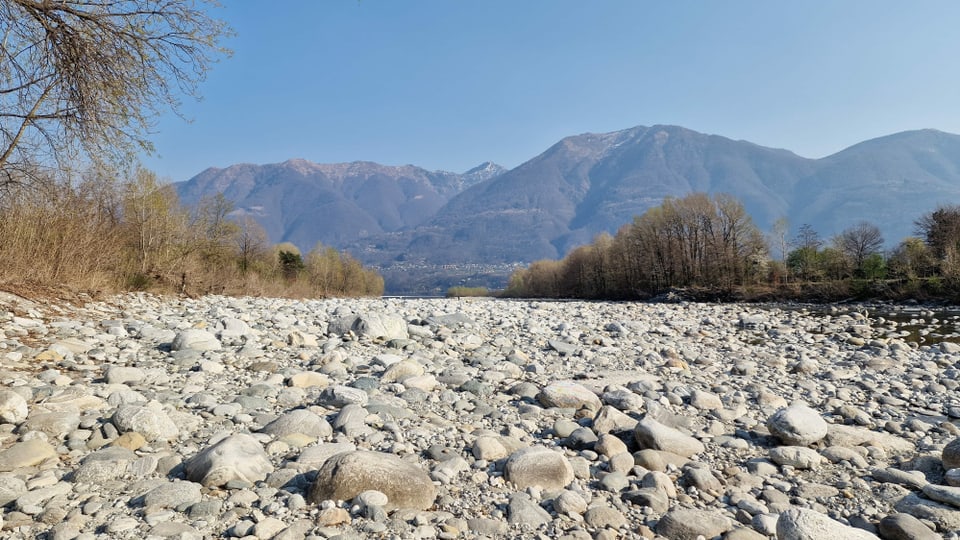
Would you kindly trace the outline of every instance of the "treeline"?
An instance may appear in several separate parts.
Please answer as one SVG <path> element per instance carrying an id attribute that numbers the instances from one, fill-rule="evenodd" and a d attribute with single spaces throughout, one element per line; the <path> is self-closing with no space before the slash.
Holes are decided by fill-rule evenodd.
<path id="1" fill-rule="evenodd" d="M 383 294 L 383 278 L 346 254 L 320 244 L 304 256 L 291 244 L 271 245 L 264 230 L 249 215 L 234 219 L 232 205 L 220 195 L 206 198 L 195 209 L 182 206 L 172 186 L 160 182 L 152 172 L 139 168 L 123 181 L 119 173 L 102 167 L 90 169 L 79 178 L 55 179 L 27 184 L 9 183 L 0 194 L 0 283 L 51 285 L 109 292 L 125 290 L 147 290 L 195 295 L 216 294 L 309 297 Z"/>
<path id="2" fill-rule="evenodd" d="M 682 198 L 669 198 L 623 227 L 615 235 L 601 234 L 590 244 L 577 248 L 561 260 L 541 260 L 513 273 L 503 296 L 522 297 L 605 299 L 646 299 L 677 288 L 706 292 L 705 296 L 745 298 L 774 297 L 809 298 L 860 296 L 898 297 L 960 296 L 960 206 L 942 207 L 916 220 L 918 236 L 905 239 L 888 253 L 883 252 L 884 240 L 877 226 L 864 221 L 825 241 L 808 225 L 802 225 L 795 238 L 788 238 L 786 221 L 780 220 L 768 238 L 753 223 L 740 202 L 731 196 L 696 193 Z M 778 250 L 779 259 L 770 255 Z"/>

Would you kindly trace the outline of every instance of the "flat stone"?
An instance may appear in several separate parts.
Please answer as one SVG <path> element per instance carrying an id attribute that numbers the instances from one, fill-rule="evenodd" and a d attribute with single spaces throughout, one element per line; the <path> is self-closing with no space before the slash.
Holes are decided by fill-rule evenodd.
<path id="1" fill-rule="evenodd" d="M 881 537 L 885 540 L 942 540 L 942 537 L 925 525 L 918 519 L 908 514 L 901 513 L 897 513 L 885 517 L 880 521 L 878 529 Z"/>
<path id="2" fill-rule="evenodd" d="M 937 524 L 941 529 L 955 531 L 960 530 L 960 510 L 952 506 L 920 497 L 914 493 L 910 493 L 897 502 L 894 507 L 896 511 L 907 514 L 922 520 L 927 520 Z"/>
<path id="3" fill-rule="evenodd" d="M 816 469 L 822 462 L 822 456 L 816 451 L 806 447 L 798 446 L 784 446 L 772 448 L 769 453 L 771 460 L 780 465 L 787 465 L 799 469 Z"/>
<path id="4" fill-rule="evenodd" d="M 310 410 L 304 409 L 295 409 L 280 416 L 262 428 L 261 431 L 277 438 L 294 433 L 301 433 L 308 436 L 318 438 L 331 436 L 333 432 L 332 426 L 326 420 Z"/>
<path id="5" fill-rule="evenodd" d="M 655 529 L 657 533 L 671 540 L 696 540 L 700 537 L 711 538 L 717 537 L 733 528 L 731 520 L 716 511 L 712 511 L 681 508 L 666 513 L 658 522 Z"/>
<path id="6" fill-rule="evenodd" d="M 57 453 L 54 447 L 42 439 L 29 439 L 31 440 L 16 443 L 0 453 L 0 472 L 8 472 L 16 469 L 38 465 L 49 459 L 57 457 Z"/>
<path id="7" fill-rule="evenodd" d="M 201 501 L 201 485 L 193 482 L 181 481 L 176 481 L 163 484 L 147 492 L 143 497 L 143 506 L 150 508 L 174 508 L 195 503 Z"/>
<path id="8" fill-rule="evenodd" d="M 595 411 L 601 410 L 602 404 L 599 397 L 592 391 L 580 384 L 569 380 L 565 380 L 549 384 L 542 388 L 536 399 L 545 407 L 550 407 L 580 409 L 584 408 Z"/>
<path id="9" fill-rule="evenodd" d="M 646 417 L 635 426 L 634 434 L 637 442 L 641 448 L 666 451 L 685 457 L 689 457 L 704 451 L 705 447 L 700 441 L 673 428 L 669 427 L 650 417 Z"/>
<path id="10" fill-rule="evenodd" d="M 776 532 L 778 540 L 880 540 L 877 536 L 864 530 L 848 526 L 836 521 L 821 513 L 808 509 L 794 507 L 782 512 L 777 522 Z"/>

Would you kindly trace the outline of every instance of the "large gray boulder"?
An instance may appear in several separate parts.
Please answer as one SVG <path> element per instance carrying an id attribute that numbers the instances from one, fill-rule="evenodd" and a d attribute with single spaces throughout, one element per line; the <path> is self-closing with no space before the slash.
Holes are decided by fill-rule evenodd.
<path id="1" fill-rule="evenodd" d="M 828 425 L 818 412 L 804 405 L 796 404 L 779 410 L 768 418 L 767 426 L 771 434 L 787 445 L 800 446 L 806 446 L 822 440 L 828 433 Z"/>
<path id="2" fill-rule="evenodd" d="M 333 320 L 328 324 L 328 332 L 337 335 L 343 335 L 352 332 L 358 336 L 374 339 L 380 338 L 388 340 L 393 339 L 407 339 L 409 335 L 406 322 L 402 317 L 395 315 L 372 313 L 357 315 L 350 315 Z"/>
<path id="3" fill-rule="evenodd" d="M 273 467 L 260 442 L 250 435 L 241 433 L 229 436 L 206 448 L 185 463 L 185 469 L 188 479 L 208 487 L 215 486 L 222 486 L 233 480 L 237 480 L 253 483 L 264 480 L 269 473 L 273 471 Z"/>
<path id="4" fill-rule="evenodd" d="M 201 329 L 188 329 L 178 333 L 171 344 L 171 350 L 176 351 L 184 350 L 203 351 L 217 350 L 221 349 L 221 343 L 214 334 Z"/>
<path id="5" fill-rule="evenodd" d="M 111 418 L 112 422 L 121 433 L 134 431 L 140 433 L 147 441 L 166 440 L 176 439 L 179 435 L 179 428 L 169 417 L 155 401 L 145 406 L 126 404 L 120 405 Z"/>
<path id="6" fill-rule="evenodd" d="M 368 451 L 354 451 L 338 454 L 329 458 L 320 468 L 316 479 L 309 492 L 310 500 L 318 503 L 324 500 L 350 500 L 365 491 L 374 490 L 384 493 L 389 498 L 385 510 L 400 508 L 424 510 L 432 506 L 436 497 L 436 488 L 428 475 L 423 469 L 392 454 Z"/>
<path id="7" fill-rule="evenodd" d="M 566 487 L 574 478 L 574 473 L 571 465 L 564 455 L 544 447 L 535 446 L 515 451 L 507 460 L 504 469 L 506 479 L 514 484 L 520 489 L 536 486 L 549 490 L 556 490 Z"/>
<path id="8" fill-rule="evenodd" d="M 800 508 L 790 508 L 780 514 L 776 530 L 778 540 L 880 540 L 877 536 L 862 529 L 848 526 L 832 519 L 825 515 L 810 509 Z"/>

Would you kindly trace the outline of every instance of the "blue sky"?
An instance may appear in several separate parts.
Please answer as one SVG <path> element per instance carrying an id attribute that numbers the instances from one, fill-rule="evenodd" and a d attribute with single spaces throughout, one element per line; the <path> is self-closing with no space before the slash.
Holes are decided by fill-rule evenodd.
<path id="1" fill-rule="evenodd" d="M 185 103 L 182 111 L 190 123 L 172 114 L 160 118 L 153 138 L 157 154 L 143 158 L 144 165 L 172 181 L 186 180 L 209 166 L 223 167 L 236 163 L 273 163 L 296 157 L 318 162 L 374 161 L 392 165 L 408 164 L 460 172 L 488 159 L 513 168 L 567 135 L 618 130 L 638 125 L 670 124 L 793 151 L 807 157 L 823 157 L 860 141 L 909 129 L 934 128 L 960 134 L 960 1 L 936 0 L 909 3 L 883 0 L 728 1 L 440 0 L 287 0 L 275 3 L 229 0 L 214 15 L 229 22 L 238 35 L 226 43 L 235 53 L 215 66 L 202 86 L 203 101 Z"/>

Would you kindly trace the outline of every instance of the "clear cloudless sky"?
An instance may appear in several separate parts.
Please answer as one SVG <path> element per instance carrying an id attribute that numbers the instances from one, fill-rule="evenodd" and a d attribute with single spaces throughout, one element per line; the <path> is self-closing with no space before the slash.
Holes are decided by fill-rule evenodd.
<path id="1" fill-rule="evenodd" d="M 157 153 L 143 158 L 144 165 L 172 181 L 186 180 L 206 168 L 242 163 L 276 163 L 295 157 L 323 163 L 362 160 L 462 172 L 487 159 L 514 168 L 565 136 L 589 132 L 608 132 L 640 125 L 670 124 L 793 151 L 805 157 L 823 157 L 860 141 L 909 129 L 933 128 L 960 134 L 960 2 L 953 0 L 806 0 L 795 2 L 760 0 L 595 0 L 287 0 L 279 1 L 228 0 L 212 13 L 231 24 L 237 36 L 223 43 L 235 53 L 213 67 L 202 87 L 203 101 L 185 103 L 181 111 L 191 122 L 169 113 L 158 120 L 153 138 Z"/>

